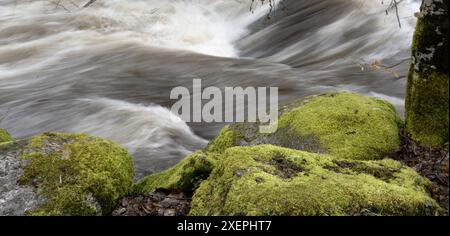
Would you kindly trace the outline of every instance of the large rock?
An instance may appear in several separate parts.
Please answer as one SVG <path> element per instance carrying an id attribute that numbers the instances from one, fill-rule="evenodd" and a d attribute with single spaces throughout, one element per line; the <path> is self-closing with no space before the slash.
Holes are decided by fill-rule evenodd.
<path id="1" fill-rule="evenodd" d="M 134 174 L 132 160 L 127 151 L 116 144 L 102 139 L 82 134 L 65 134 L 47 133 L 30 139 L 0 144 L 0 215 L 108 215 L 121 198 L 130 192 Z"/>
<path id="2" fill-rule="evenodd" d="M 441 214 L 442 210 L 436 202 L 428 196 L 426 189 L 430 182 L 416 174 L 412 169 L 405 167 L 400 163 L 389 159 L 373 161 L 340 160 L 327 155 L 310 153 L 268 145 L 262 145 L 253 147 L 238 147 L 227 149 L 219 158 L 215 168 L 207 180 L 202 182 L 193 197 L 190 215 L 242 215 L 246 216 L 283 215 L 305 215 L 309 216 L 324 215 L 432 215 Z"/>
<path id="3" fill-rule="evenodd" d="M 180 191 L 193 196 L 190 215 L 434 215 L 443 213 L 441 207 L 429 196 L 427 189 L 431 183 L 411 169 L 391 159 L 383 159 L 386 153 L 393 151 L 399 146 L 398 126 L 401 122 L 392 106 L 386 102 L 378 99 L 365 97 L 352 93 L 344 92 L 311 97 L 293 103 L 283 108 L 278 131 L 274 134 L 259 134 L 257 124 L 242 123 L 225 127 L 206 149 L 192 154 L 172 168 L 164 172 L 151 175 L 140 181 L 134 188 L 134 194 L 147 194 L 163 190 Z"/>
<path id="4" fill-rule="evenodd" d="M 408 79 L 406 103 L 406 127 L 409 134 L 411 134 L 412 138 L 424 146 L 428 146 L 437 147 L 449 142 L 449 77 L 448 68 L 449 64 L 448 39 L 449 32 L 448 9 L 448 0 L 424 0 L 420 10 L 412 47 L 412 63 Z"/>
<path id="5" fill-rule="evenodd" d="M 234 124 L 223 129 L 216 139 L 209 144 L 206 150 L 212 152 L 221 152 L 232 146 L 252 146 L 260 144 L 269 144 L 317 153 L 327 153 L 339 158 L 365 160 L 379 159 L 399 147 L 398 126 L 401 122 L 393 106 L 385 101 L 379 99 L 366 97 L 354 93 L 342 92 L 310 97 L 301 100 L 284 107 L 280 118 L 277 132 L 273 134 L 259 134 L 259 124 L 251 123 Z"/>

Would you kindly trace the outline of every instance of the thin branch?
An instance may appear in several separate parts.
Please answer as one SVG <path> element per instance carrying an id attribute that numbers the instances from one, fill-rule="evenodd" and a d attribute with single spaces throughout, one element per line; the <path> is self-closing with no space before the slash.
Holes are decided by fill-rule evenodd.
<path id="1" fill-rule="evenodd" d="M 77 4 L 71 0 L 68 1 L 74 6 L 78 8 L 80 8 L 78 4 Z"/>
<path id="2" fill-rule="evenodd" d="M 59 0 L 55 3 L 54 1 L 55 5 L 55 9 L 57 9 L 59 7 L 61 0 Z"/>
<path id="3" fill-rule="evenodd" d="M 65 10 L 70 13 L 72 12 L 68 9 L 62 4 L 60 4 L 61 0 L 57 1 L 59 2 L 52 1 L 50 2 L 56 5 L 55 8 L 56 9 L 59 7 L 63 8 Z"/>
<path id="4" fill-rule="evenodd" d="M 396 12 L 397 22 L 398 20 L 399 26 L 401 29 L 402 27 L 399 15 L 398 5 L 397 0 L 393 0 Z"/>
<path id="5" fill-rule="evenodd" d="M 93 3 L 97 1 L 95 0 L 88 0 L 90 1 L 86 3 L 83 7 L 84 8 L 86 8 L 93 4 Z"/>
<path id="6" fill-rule="evenodd" d="M 398 5 L 404 0 L 391 0 L 391 1 L 388 8 L 386 10 L 386 14 L 387 16 L 389 14 L 389 10 L 394 9 L 395 9 L 397 20 L 398 23 L 400 28 L 402 28 L 401 20 L 400 19 Z M 382 3 L 383 5 L 383 0 Z"/>

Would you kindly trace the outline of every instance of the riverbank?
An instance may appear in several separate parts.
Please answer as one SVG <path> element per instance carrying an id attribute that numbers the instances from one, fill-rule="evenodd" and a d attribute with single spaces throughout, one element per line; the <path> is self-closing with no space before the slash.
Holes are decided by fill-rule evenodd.
<path id="1" fill-rule="evenodd" d="M 133 173 L 131 159 L 122 148 L 107 141 L 85 135 L 53 134 L 49 133 L 26 140 L 7 140 L 0 145 L 1 166 L 7 167 L 4 171 L 10 178 L 1 177 L 8 188 L 2 190 L 2 214 L 55 215 L 279 215 L 448 215 L 448 187 L 437 185 L 439 180 L 448 175 L 448 151 L 432 149 L 433 155 L 426 155 L 431 149 L 422 149 L 401 136 L 402 124 L 391 104 L 384 101 L 346 92 L 307 97 L 284 108 L 280 120 L 280 130 L 272 135 L 253 133 L 255 124 L 237 124 L 226 127 L 205 149 L 188 156 L 175 166 L 163 172 L 150 175 L 132 185 Z M 427 165 L 437 155 L 444 159 Z M 394 158 L 416 168 L 411 169 Z M 17 201 L 25 201 L 26 205 L 16 205 Z M 31 202 L 27 196 L 34 196 Z M 439 162 L 441 168 L 435 168 Z"/>

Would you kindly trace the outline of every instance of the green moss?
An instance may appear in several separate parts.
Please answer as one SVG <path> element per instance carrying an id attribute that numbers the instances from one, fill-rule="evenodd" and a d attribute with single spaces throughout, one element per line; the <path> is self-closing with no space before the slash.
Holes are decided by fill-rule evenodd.
<path id="1" fill-rule="evenodd" d="M 407 114 L 406 118 L 407 130 L 414 140 L 425 146 L 440 146 L 449 142 L 449 81 L 448 74 L 441 74 L 434 72 L 430 75 L 423 77 L 419 74 L 413 71 L 412 70 L 409 76 L 408 87 L 409 92 L 406 105 Z"/>
<path id="2" fill-rule="evenodd" d="M 161 173 L 157 173 L 144 178 L 134 186 L 133 193 L 140 194 L 152 192 L 158 189 L 163 189 L 178 190 L 187 193 L 193 193 L 200 183 L 202 181 L 208 177 L 214 166 L 215 160 L 210 154 L 209 156 L 202 152 L 196 152 L 183 160 L 175 166 L 168 170 Z"/>
<path id="3" fill-rule="evenodd" d="M 430 183 L 412 170 L 392 160 L 364 161 L 354 161 L 350 160 L 345 163 L 337 163 L 335 158 L 327 155 L 310 153 L 268 145 L 261 145 L 253 147 L 237 147 L 226 150 L 218 160 L 215 168 L 208 179 L 202 183 L 193 196 L 191 215 L 250 215 L 254 216 L 275 215 L 411 215 L 433 215 L 443 211 L 436 202 L 427 195 L 426 188 Z"/>
<path id="4" fill-rule="evenodd" d="M 239 145 L 238 140 L 242 138 L 243 138 L 243 136 L 231 129 L 230 126 L 225 126 L 213 141 L 211 141 L 205 149 L 205 151 L 210 152 L 214 152 L 221 153 L 226 150 L 226 149 L 232 147 L 237 146 Z"/>
<path id="5" fill-rule="evenodd" d="M 6 130 L 0 129 L 0 143 L 12 141 L 12 137 L 11 136 Z"/>
<path id="6" fill-rule="evenodd" d="M 352 93 L 339 93 L 320 96 L 313 98 L 306 104 L 287 113 L 280 118 L 279 124 L 280 130 L 285 130 L 285 136 L 290 139 L 312 136 L 316 137 L 329 154 L 337 157 L 353 159 L 375 159 L 382 158 L 386 153 L 396 149 L 399 145 L 398 129 L 397 122 L 398 118 L 393 106 L 379 99 L 365 97 Z"/>
<path id="7" fill-rule="evenodd" d="M 33 137 L 24 151 L 21 157 L 27 164 L 19 181 L 23 185 L 30 185 L 38 188 L 40 193 L 46 198 L 46 202 L 38 208 L 28 212 L 29 215 L 88 215 L 109 214 L 119 199 L 129 193 L 132 183 L 134 173 L 132 160 L 127 151 L 115 143 L 98 138 L 82 134 L 68 134 L 46 133 L 41 135 Z"/>
<path id="8" fill-rule="evenodd" d="M 374 98 L 365 97 L 354 93 L 342 92 L 309 97 L 290 105 L 283 112 L 280 118 L 277 132 L 273 134 L 259 134 L 258 129 L 258 124 L 239 124 L 226 127 L 215 140 L 210 143 L 207 150 L 224 150 L 224 147 L 235 146 L 251 146 L 261 144 L 269 144 L 317 153 L 327 153 L 339 158 L 368 160 L 383 158 L 385 154 L 394 150 L 399 146 L 398 126 L 401 122 L 393 106 L 387 102 Z"/>
<path id="9" fill-rule="evenodd" d="M 163 172 L 153 174 L 145 177 L 133 186 L 133 194 L 143 194 L 153 192 L 159 189 L 165 189 L 182 191 L 188 194 L 192 194 L 198 187 L 200 183 L 208 177 L 215 165 L 216 161 L 215 157 L 220 153 L 224 152 L 228 148 L 238 145 L 236 142 L 239 134 L 231 130 L 229 126 L 227 126 L 222 129 L 218 138 L 208 144 L 204 151 L 199 151 L 190 155 L 173 167 Z"/>
<path id="10" fill-rule="evenodd" d="M 429 1 L 429 6 L 423 5 L 421 9 L 421 13 L 417 23 L 412 46 L 412 62 L 408 78 L 406 104 L 406 126 L 407 130 L 416 141 L 422 145 L 436 147 L 448 143 L 449 131 L 449 82 L 448 67 L 449 63 L 448 58 L 448 1 Z M 441 12 L 438 14 L 434 14 L 430 11 Z"/>

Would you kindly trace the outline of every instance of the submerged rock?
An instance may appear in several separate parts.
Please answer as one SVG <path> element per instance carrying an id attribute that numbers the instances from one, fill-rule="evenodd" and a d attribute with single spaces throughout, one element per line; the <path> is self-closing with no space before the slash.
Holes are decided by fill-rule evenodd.
<path id="1" fill-rule="evenodd" d="M 339 158 L 362 160 L 382 159 L 386 154 L 393 151 L 399 146 L 398 125 L 401 121 L 392 105 L 380 99 L 365 97 L 354 93 L 342 92 L 309 97 L 293 103 L 283 108 L 278 124 L 278 130 L 273 134 L 259 134 L 258 124 L 247 123 L 235 124 L 225 127 L 214 141 L 209 144 L 206 150 L 219 153 L 232 146 L 252 146 L 260 144 L 269 144 L 316 153 L 327 153 Z"/>
<path id="2" fill-rule="evenodd" d="M 113 208 L 118 202 L 123 197 L 130 191 L 134 174 L 132 160 L 127 151 L 115 143 L 98 138 L 82 134 L 68 134 L 46 133 L 30 139 L 2 144 L 0 146 L 0 167 L 2 187 L 0 193 L 0 215 L 102 215 L 110 214 Z"/>
<path id="3" fill-rule="evenodd" d="M 0 143 L 12 141 L 12 137 L 11 136 L 6 130 L 2 129 L 0 129 Z"/>
<path id="4" fill-rule="evenodd" d="M 253 147 L 238 147 L 227 149 L 219 158 L 215 168 L 207 180 L 201 183 L 200 187 L 194 192 L 190 215 L 242 215 L 246 216 L 279 215 L 425 215 L 441 214 L 442 210 L 436 202 L 428 196 L 426 189 L 430 182 L 417 174 L 412 169 L 403 166 L 398 162 L 389 159 L 372 161 L 341 160 L 325 154 L 316 154 L 268 145 L 261 145 Z"/>

